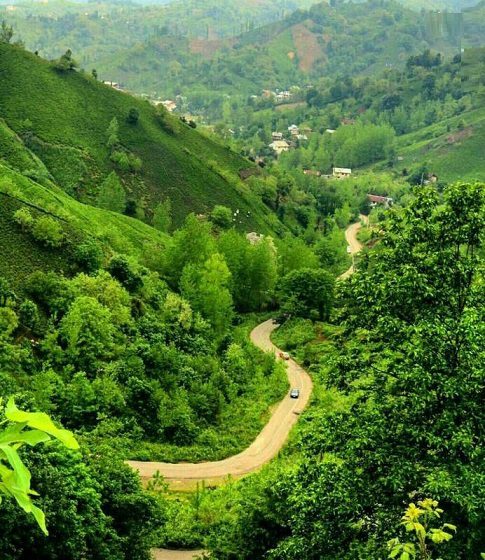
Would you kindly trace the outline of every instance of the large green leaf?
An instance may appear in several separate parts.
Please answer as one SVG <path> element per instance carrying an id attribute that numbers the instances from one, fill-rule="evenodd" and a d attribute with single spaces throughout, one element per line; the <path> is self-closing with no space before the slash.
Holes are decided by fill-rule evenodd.
<path id="1" fill-rule="evenodd" d="M 22 431 L 27 424 L 14 424 L 5 430 L 0 435 L 0 444 L 6 443 L 4 444 L 24 443 L 33 446 L 50 440 L 50 435 L 40 430 L 31 430 L 23 432 Z"/>
<path id="2" fill-rule="evenodd" d="M 34 413 L 21 411 L 16 406 L 13 398 L 10 398 L 5 409 L 5 415 L 8 420 L 18 423 L 23 423 L 29 427 L 37 429 L 47 433 L 59 440 L 67 447 L 71 449 L 78 449 L 79 445 L 71 432 L 67 430 L 57 428 L 47 414 L 38 412 Z"/>

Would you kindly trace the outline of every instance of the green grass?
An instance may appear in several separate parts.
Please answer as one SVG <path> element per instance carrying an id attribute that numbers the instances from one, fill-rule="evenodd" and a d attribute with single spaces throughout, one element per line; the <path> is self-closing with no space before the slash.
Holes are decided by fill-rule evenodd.
<path id="1" fill-rule="evenodd" d="M 469 181 L 476 180 L 485 180 L 484 152 L 485 138 L 485 108 L 480 108 L 449 119 L 398 138 L 397 154 L 404 159 L 397 164 L 397 170 L 409 169 L 426 161 L 431 172 L 438 174 L 439 179 L 448 182 L 459 180 Z M 458 129 L 458 122 L 462 122 L 464 126 L 463 131 Z M 451 131 L 446 131 L 448 125 Z"/>
<path id="2" fill-rule="evenodd" d="M 38 269 L 68 272 L 72 266 L 69 241 L 75 243 L 78 235 L 96 238 L 104 247 L 106 252 L 116 252 L 130 254 L 143 261 L 144 255 L 154 250 L 162 251 L 168 240 L 166 235 L 135 219 L 93 207 L 77 201 L 49 183 L 45 186 L 41 185 L 0 163 L 0 247 L 0 272 L 15 285 L 21 284 L 27 275 Z M 13 213 L 23 206 L 27 206 L 35 217 L 47 212 L 59 220 L 67 234 L 67 243 L 58 250 L 46 249 L 32 239 L 28 233 L 22 232 L 13 219 Z"/>
<path id="3" fill-rule="evenodd" d="M 241 211 L 242 220 L 241 229 L 256 229 L 267 232 L 272 231 L 271 214 L 258 198 L 245 189 L 238 177 L 239 170 L 252 165 L 225 147 L 208 139 L 170 115 L 164 115 L 165 127 L 157 119 L 155 109 L 148 103 L 116 91 L 79 72 L 60 73 L 49 63 L 21 49 L 7 45 L 0 45 L 0 114 L 12 132 L 20 132 L 25 126 L 25 119 L 31 120 L 34 137 L 27 145 L 42 160 L 59 185 L 84 201 L 92 201 L 100 182 L 113 168 L 106 145 L 106 130 L 113 116 L 118 119 L 120 127 L 119 137 L 123 146 L 142 160 L 142 168 L 137 176 L 127 173 L 122 174 L 122 179 L 129 196 L 153 207 L 168 195 L 172 202 L 175 224 L 180 224 L 188 212 L 206 213 L 219 203 Z M 141 115 L 136 126 L 126 123 L 126 117 L 131 107 L 136 107 Z M 18 154 L 13 157 L 6 155 L 12 165 L 18 165 Z M 216 167 L 208 162 L 216 162 Z"/>

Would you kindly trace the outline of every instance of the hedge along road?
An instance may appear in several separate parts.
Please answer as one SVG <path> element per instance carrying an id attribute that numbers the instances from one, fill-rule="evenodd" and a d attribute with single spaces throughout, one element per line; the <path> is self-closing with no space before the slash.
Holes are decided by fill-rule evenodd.
<path id="1" fill-rule="evenodd" d="M 294 400 L 287 395 L 279 404 L 266 425 L 250 446 L 240 453 L 220 461 L 195 463 L 174 463 L 134 461 L 127 462 L 133 469 L 137 470 L 144 481 L 151 479 L 157 472 L 162 475 L 172 489 L 188 489 L 195 486 L 198 482 L 217 483 L 229 477 L 239 477 L 256 470 L 276 456 L 285 443 L 293 426 L 310 399 L 312 388 L 312 380 L 305 370 L 290 358 L 287 362 L 287 373 L 290 386 L 300 390 L 300 397 Z M 270 336 L 277 326 L 271 319 L 255 327 L 251 334 L 251 340 L 257 347 L 266 352 L 273 352 L 278 358 L 280 351 L 271 341 Z M 348 227 L 345 233 L 351 254 L 358 253 L 362 247 L 356 237 L 361 225 L 360 221 Z M 353 273 L 353 266 L 339 277 L 344 278 Z"/>

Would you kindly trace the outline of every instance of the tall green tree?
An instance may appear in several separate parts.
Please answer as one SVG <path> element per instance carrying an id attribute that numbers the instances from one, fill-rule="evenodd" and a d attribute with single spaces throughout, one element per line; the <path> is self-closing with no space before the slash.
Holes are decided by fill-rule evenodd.
<path id="1" fill-rule="evenodd" d="M 323 320 L 328 320 L 331 311 L 334 298 L 334 280 L 331 274 L 324 270 L 303 268 L 304 269 L 294 270 L 281 279 L 278 289 L 278 292 L 281 309 L 285 312 L 299 317 Z"/>
<path id="2" fill-rule="evenodd" d="M 215 252 L 215 243 L 212 237 L 210 224 L 200 220 L 193 214 L 189 214 L 185 220 L 183 227 L 175 232 L 172 239 L 172 245 L 168 248 L 167 255 L 167 275 L 172 285 L 177 287 L 181 277 L 184 267 L 189 264 L 199 265 L 205 263 L 211 254 Z"/>
<path id="3" fill-rule="evenodd" d="M 113 170 L 104 180 L 101 184 L 97 198 L 97 205 L 101 208 L 120 213 L 124 212 L 126 205 L 126 194 L 116 173 Z"/>
<path id="4" fill-rule="evenodd" d="M 153 226 L 160 231 L 168 233 L 172 224 L 172 206 L 170 198 L 166 197 L 165 200 L 156 206 L 153 217 Z"/>
<path id="5" fill-rule="evenodd" d="M 180 283 L 182 292 L 193 308 L 201 313 L 203 317 L 207 319 L 213 328 L 216 335 L 221 336 L 228 330 L 231 324 L 233 315 L 233 302 L 229 287 L 231 274 L 223 257 L 216 253 L 209 257 L 201 267 L 189 263 L 184 269 Z"/>

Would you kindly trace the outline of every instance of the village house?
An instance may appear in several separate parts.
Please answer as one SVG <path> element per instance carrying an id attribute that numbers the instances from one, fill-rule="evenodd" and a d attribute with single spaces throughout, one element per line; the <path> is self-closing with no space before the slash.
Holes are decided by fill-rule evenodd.
<path id="1" fill-rule="evenodd" d="M 276 101 L 280 103 L 288 101 L 291 99 L 292 95 L 290 91 L 281 91 L 276 94 Z"/>
<path id="2" fill-rule="evenodd" d="M 298 134 L 296 137 L 298 141 L 306 141 L 308 140 L 308 136 L 304 134 Z"/>
<path id="3" fill-rule="evenodd" d="M 283 133 L 279 132 L 272 132 L 272 140 L 274 141 L 283 140 Z"/>
<path id="4" fill-rule="evenodd" d="M 161 102 L 161 103 L 169 112 L 173 112 L 177 107 L 177 105 L 175 101 L 171 100 L 166 100 Z"/>
<path id="5" fill-rule="evenodd" d="M 374 207 L 381 204 L 386 209 L 393 205 L 393 198 L 378 195 L 368 194 L 367 197 L 370 203 L 370 207 Z"/>
<path id="6" fill-rule="evenodd" d="M 334 129 L 326 129 L 325 132 L 329 134 L 333 134 L 337 131 Z"/>
<path id="7" fill-rule="evenodd" d="M 321 171 L 309 169 L 305 169 L 304 168 L 303 173 L 308 176 L 313 176 L 320 177 L 321 175 Z"/>
<path id="8" fill-rule="evenodd" d="M 288 130 L 292 136 L 297 136 L 300 134 L 299 127 L 296 125 L 294 124 L 288 127 Z"/>
<path id="9" fill-rule="evenodd" d="M 350 177 L 352 173 L 351 169 L 349 168 L 344 168 L 334 167 L 332 173 L 333 177 L 341 179 Z"/>
<path id="10" fill-rule="evenodd" d="M 273 149 L 275 153 L 279 156 L 282 152 L 289 151 L 290 147 L 289 143 L 285 140 L 277 140 L 268 145 L 270 146 L 269 147 Z"/>
<path id="11" fill-rule="evenodd" d="M 103 80 L 103 84 L 107 85 L 119 91 L 123 91 L 124 88 L 118 83 L 113 81 L 108 80 L 105 80 L 104 82 Z"/>
<path id="12" fill-rule="evenodd" d="M 259 243 L 264 239 L 264 235 L 263 234 L 259 234 L 255 232 L 251 232 L 246 235 L 246 239 L 248 240 L 251 245 L 255 245 Z"/>

